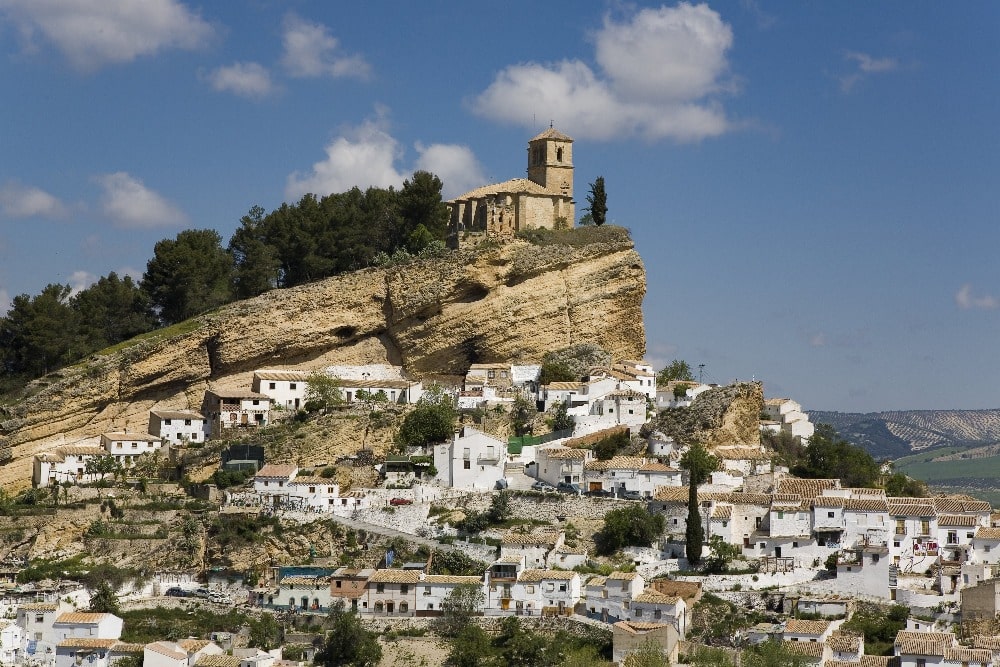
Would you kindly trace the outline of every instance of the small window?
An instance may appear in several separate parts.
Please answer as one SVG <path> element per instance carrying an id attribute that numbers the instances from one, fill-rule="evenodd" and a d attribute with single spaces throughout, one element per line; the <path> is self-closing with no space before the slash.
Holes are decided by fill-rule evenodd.
<path id="1" fill-rule="evenodd" d="M 429 610 L 433 610 L 434 608 L 434 607 L 433 603 L 428 603 L 427 609 Z"/>
<path id="2" fill-rule="evenodd" d="M 463 468 L 467 470 L 471 469 L 471 461 L 467 460 L 463 460 Z"/>
<path id="3" fill-rule="evenodd" d="M 379 593 L 384 593 L 385 588 L 384 583 L 377 583 L 376 586 L 376 592 Z"/>
<path id="4" fill-rule="evenodd" d="M 297 384 L 295 383 L 290 383 L 289 385 L 289 389 L 292 390 L 298 389 L 297 388 Z"/>
<path id="5" fill-rule="evenodd" d="M 401 584 L 400 591 L 401 594 L 407 594 L 408 592 L 408 584 L 403 583 L 405 584 Z"/>
<path id="6" fill-rule="evenodd" d="M 402 613 L 406 613 L 408 610 L 408 603 L 404 601 L 399 604 L 399 612 Z"/>
<path id="7" fill-rule="evenodd" d="M 276 388 L 276 383 L 274 382 L 270 382 L 269 384 L 269 388 L 273 390 L 274 389 Z"/>
<path id="8" fill-rule="evenodd" d="M 830 518 L 834 518 L 835 514 L 833 511 L 829 511 L 828 513 L 827 511 L 827 517 Z"/>
<path id="9" fill-rule="evenodd" d="M 36 614 L 35 618 L 35 622 L 40 623 L 44 622 L 44 615 L 42 614 Z"/>
<path id="10" fill-rule="evenodd" d="M 424 590 L 423 595 L 427 596 L 431 595 L 431 587 L 427 586 L 429 587 L 424 587 Z"/>
<path id="11" fill-rule="evenodd" d="M 527 584 L 526 589 L 527 594 L 533 594 L 535 593 L 535 589 L 534 585 L 528 585 Z"/>
<path id="12" fill-rule="evenodd" d="M 335 585 L 336 588 L 342 588 L 342 581 L 340 580 L 336 580 Z"/>

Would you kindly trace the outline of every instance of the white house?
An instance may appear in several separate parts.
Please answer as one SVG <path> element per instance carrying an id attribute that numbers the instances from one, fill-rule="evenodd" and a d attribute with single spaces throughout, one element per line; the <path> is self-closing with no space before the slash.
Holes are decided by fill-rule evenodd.
<path id="1" fill-rule="evenodd" d="M 466 425 L 460 432 L 456 432 L 451 442 L 434 446 L 434 465 L 438 471 L 437 479 L 446 486 L 454 488 L 487 490 L 496 488 L 497 481 L 504 478 L 507 459 L 507 443 Z"/>
<path id="2" fill-rule="evenodd" d="M 217 437 L 227 430 L 235 429 L 258 428 L 270 424 L 270 412 L 271 400 L 267 395 L 247 390 L 214 389 L 206 391 L 203 406 L 202 413 L 206 418 L 210 435 Z"/>
<path id="3" fill-rule="evenodd" d="M 416 615 L 417 607 L 417 592 L 422 573 L 415 570 L 379 569 L 368 579 L 360 611 L 382 616 L 411 617 Z"/>
<path id="4" fill-rule="evenodd" d="M 65 612 L 58 615 L 53 623 L 53 633 L 56 639 L 60 640 L 72 637 L 84 637 L 108 639 L 119 639 L 123 628 L 123 619 L 113 614 L 107 613 L 73 612 Z"/>
<path id="5" fill-rule="evenodd" d="M 289 464 L 267 464 L 254 475 L 254 490 L 263 505 L 310 511 L 331 513 L 347 517 L 356 510 L 370 507 L 370 500 L 364 493 L 352 492 L 341 497 L 339 485 L 332 479 L 315 476 L 299 476 L 297 466 Z"/>
<path id="6" fill-rule="evenodd" d="M 308 375 L 305 371 L 270 369 L 255 370 L 251 387 L 253 392 L 268 396 L 275 406 L 279 406 L 284 409 L 295 411 L 304 406 Z"/>
<path id="7" fill-rule="evenodd" d="M 538 478 L 554 486 L 561 482 L 577 484 L 582 484 L 585 476 L 585 465 L 592 455 L 591 450 L 570 448 L 560 446 L 538 447 L 535 452 L 536 458 L 536 474 Z"/>
<path id="8" fill-rule="evenodd" d="M 335 599 L 331 591 L 331 576 L 292 575 L 282 578 L 278 583 L 278 590 L 275 595 L 274 608 L 321 613 L 328 613 Z"/>
<path id="9" fill-rule="evenodd" d="M 280 505 L 288 495 L 289 488 L 292 480 L 297 475 L 298 467 L 292 464 L 266 464 L 254 475 L 254 491 L 268 504 Z"/>
<path id="10" fill-rule="evenodd" d="M 5 665 L 12 665 L 19 662 L 19 658 L 22 654 L 23 629 L 13 621 L 9 620 L 0 620 L 0 664 Z"/>
<path id="11" fill-rule="evenodd" d="M 41 488 L 67 482 L 75 484 L 82 484 L 95 482 L 100 479 L 100 475 L 85 473 L 88 460 L 108 454 L 103 447 L 84 445 L 68 445 L 55 448 L 48 452 L 33 456 L 32 485 Z"/>
<path id="12" fill-rule="evenodd" d="M 118 432 L 101 434 L 101 444 L 107 454 L 111 454 L 122 467 L 127 467 L 135 463 L 141 455 L 158 452 L 162 449 L 163 439 L 154 435 Z"/>
<path id="13" fill-rule="evenodd" d="M 143 652 L 143 667 L 188 667 L 188 653 L 175 642 L 165 641 L 158 641 L 145 644 Z"/>
<path id="14" fill-rule="evenodd" d="M 651 498 L 657 487 L 664 486 L 681 486 L 682 476 L 681 471 L 653 460 L 641 457 L 616 456 L 608 460 L 590 460 L 585 463 L 585 487 L 587 491 L 608 491 L 620 494 L 626 491 L 639 493 L 645 498 Z"/>
<path id="15" fill-rule="evenodd" d="M 205 418 L 197 412 L 189 411 L 152 410 L 149 415 L 148 428 L 148 433 L 167 442 L 180 442 L 203 443 L 205 438 Z"/>
<path id="16" fill-rule="evenodd" d="M 479 576 L 439 575 L 428 574 L 422 576 L 416 585 L 416 616 L 440 616 L 442 612 L 442 604 L 453 592 L 457 588 L 461 586 L 475 587 L 481 591 L 484 585 L 483 578 Z"/>
<path id="17" fill-rule="evenodd" d="M 565 544 L 565 533 L 559 530 L 547 529 L 536 529 L 530 532 L 522 532 L 513 528 L 501 536 L 500 554 L 501 558 L 522 558 L 525 567 L 544 568 L 553 565 L 556 557 L 556 551 Z"/>
<path id="18" fill-rule="evenodd" d="M 808 415 L 802 411 L 800 404 L 788 398 L 774 398 L 764 400 L 764 412 L 769 419 L 764 421 L 779 422 L 781 430 L 807 441 L 814 433 L 815 427 L 809 420 Z"/>
<path id="19" fill-rule="evenodd" d="M 513 588 L 513 598 L 515 602 L 515 613 L 519 615 L 571 615 L 577 603 L 582 598 L 582 591 L 580 575 L 574 571 L 560 570 L 528 569 L 519 573 Z"/>
<path id="20" fill-rule="evenodd" d="M 682 638 L 686 636 L 687 626 L 687 605 L 681 597 L 663 594 L 651 588 L 646 588 L 631 601 L 631 620 L 637 622 L 670 623 Z"/>
<path id="21" fill-rule="evenodd" d="M 713 387 L 710 385 L 693 381 L 672 380 L 665 386 L 657 387 L 655 398 L 656 408 L 661 410 L 670 408 L 689 407 L 696 397 Z"/>
<path id="22" fill-rule="evenodd" d="M 642 393 L 631 390 L 616 390 L 594 399 L 582 406 L 568 411 L 575 419 L 574 434 L 580 435 L 622 424 L 632 429 L 639 429 L 647 420 L 647 405 L 646 398 Z"/>
<path id="23" fill-rule="evenodd" d="M 585 604 L 589 615 L 605 622 L 614 622 L 620 620 L 631 620 L 630 610 L 632 602 L 645 588 L 645 582 L 642 576 L 634 572 L 629 573 L 616 571 L 606 577 L 600 576 L 591 578 L 587 583 L 585 589 Z"/>
<path id="24" fill-rule="evenodd" d="M 625 360 L 613 365 L 612 371 L 619 382 L 619 389 L 641 393 L 651 401 L 655 401 L 657 395 L 656 374 L 651 365 L 644 361 Z"/>
<path id="25" fill-rule="evenodd" d="M 119 643 L 118 639 L 91 637 L 70 636 L 57 642 L 54 661 L 55 667 L 78 667 L 86 663 L 90 667 L 108 667 L 110 663 L 110 656 L 112 647 Z"/>

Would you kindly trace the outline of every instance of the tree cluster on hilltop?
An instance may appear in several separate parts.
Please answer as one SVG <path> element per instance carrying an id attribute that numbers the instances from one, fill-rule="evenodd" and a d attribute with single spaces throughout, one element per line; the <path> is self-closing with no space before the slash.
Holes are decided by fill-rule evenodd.
<path id="1" fill-rule="evenodd" d="M 50 284 L 37 295 L 16 295 L 6 316 L 0 318 L 0 394 L 90 354 L 161 326 L 173 325 L 224 304 L 260 294 L 271 289 L 291 287 L 370 266 L 402 254 L 411 255 L 444 249 L 449 213 L 441 197 L 442 183 L 437 176 L 419 170 L 399 188 L 358 188 L 322 197 L 308 194 L 295 204 L 284 204 L 270 213 L 254 205 L 224 247 L 222 237 L 213 229 L 185 230 L 156 244 L 141 281 L 111 273 L 75 295 L 69 285 Z"/>

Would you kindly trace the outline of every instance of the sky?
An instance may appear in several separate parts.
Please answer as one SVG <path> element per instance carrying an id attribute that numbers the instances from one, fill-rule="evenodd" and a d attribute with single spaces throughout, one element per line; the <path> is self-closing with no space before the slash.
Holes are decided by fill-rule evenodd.
<path id="1" fill-rule="evenodd" d="M 157 241 L 187 229 L 216 228 L 225 242 L 252 205 L 271 210 L 313 191 L 321 195 L 360 186 L 397 187 L 418 168 L 442 178 L 446 197 L 525 174 L 527 140 L 550 125 L 574 138 L 575 193 L 581 215 L 590 182 L 605 177 L 610 222 L 629 228 L 648 271 L 644 307 L 648 359 L 659 367 L 676 358 L 686 360 L 706 382 L 761 379 L 768 397 L 789 397 L 814 410 L 1000 409 L 1000 122 L 1000 3 L 855 3 L 749 0 L 687 5 L 587 0 L 506 3 L 266 0 L 201 3 L 190 0 L 0 0 L 0 313 L 16 294 L 36 294 L 51 282 L 81 289 L 109 271 L 140 277 Z"/>

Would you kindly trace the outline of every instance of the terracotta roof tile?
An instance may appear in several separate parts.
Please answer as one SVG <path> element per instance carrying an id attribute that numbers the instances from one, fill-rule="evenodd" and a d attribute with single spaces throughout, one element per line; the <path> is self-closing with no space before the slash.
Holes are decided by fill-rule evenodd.
<path id="1" fill-rule="evenodd" d="M 529 569 L 523 571 L 518 578 L 518 582 L 538 582 L 549 579 L 554 580 L 569 580 L 579 576 L 576 572 L 564 570 L 551 570 Z"/>
<path id="2" fill-rule="evenodd" d="M 109 649 L 117 643 L 118 639 L 107 639 L 88 637 L 68 637 L 57 642 L 57 647 L 64 648 L 102 648 Z"/>
<path id="3" fill-rule="evenodd" d="M 786 622 L 785 633 L 802 634 L 808 634 L 821 635 L 829 629 L 830 625 L 830 621 L 820 620 L 812 620 L 790 619 Z"/>
<path id="4" fill-rule="evenodd" d="M 111 614 L 101 613 L 79 612 L 66 612 L 58 616 L 53 623 L 58 624 L 75 624 L 79 625 L 92 624 L 97 624 L 106 618 L 111 617 Z"/>

